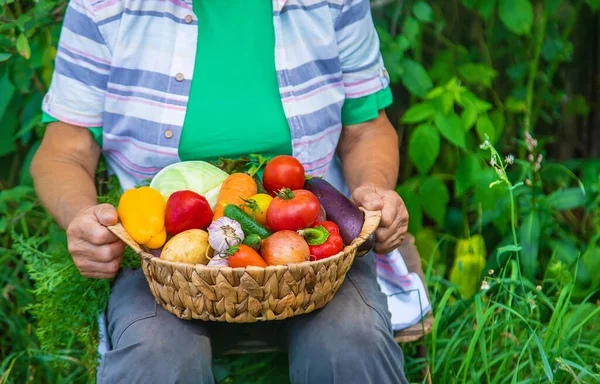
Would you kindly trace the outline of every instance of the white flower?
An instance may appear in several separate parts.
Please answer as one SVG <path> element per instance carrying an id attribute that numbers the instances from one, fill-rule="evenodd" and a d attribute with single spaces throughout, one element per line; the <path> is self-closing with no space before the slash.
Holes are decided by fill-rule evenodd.
<path id="1" fill-rule="evenodd" d="M 509 154 L 509 155 L 505 157 L 505 162 L 509 165 L 513 164 L 515 159 L 513 155 L 511 154 Z"/>
<path id="2" fill-rule="evenodd" d="M 489 275 L 493 275 L 494 274 L 494 270 L 493 269 L 489 269 L 488 272 Z"/>
<path id="3" fill-rule="evenodd" d="M 482 291 L 489 290 L 490 288 L 489 284 L 488 283 L 486 280 L 483 280 L 481 284 L 481 289 Z"/>
<path id="4" fill-rule="evenodd" d="M 490 144 L 489 140 L 485 140 L 480 146 L 480 147 L 482 150 L 486 150 L 490 148 Z"/>
<path id="5" fill-rule="evenodd" d="M 525 133 L 526 140 L 526 145 L 529 152 L 532 152 L 534 148 L 536 148 L 538 143 L 536 139 L 535 140 L 527 130 Z"/>
<path id="6" fill-rule="evenodd" d="M 492 157 L 490 161 L 490 165 L 494 167 L 497 165 L 495 158 L 496 157 Z"/>
<path id="7" fill-rule="evenodd" d="M 537 285 L 536 287 L 536 291 L 541 291 L 542 289 L 541 285 Z"/>

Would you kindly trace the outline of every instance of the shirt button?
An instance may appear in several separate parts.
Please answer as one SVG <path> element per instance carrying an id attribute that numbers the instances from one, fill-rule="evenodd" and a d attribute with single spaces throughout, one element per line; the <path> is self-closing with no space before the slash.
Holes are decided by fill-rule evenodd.
<path id="1" fill-rule="evenodd" d="M 183 81 L 184 79 L 184 75 L 181 73 L 177 73 L 175 77 L 175 79 L 179 82 Z"/>
<path id="2" fill-rule="evenodd" d="M 193 20 L 193 19 L 192 15 L 186 15 L 184 19 L 187 24 L 190 24 Z"/>
<path id="3" fill-rule="evenodd" d="M 164 132 L 164 134 L 165 138 L 169 139 L 173 137 L 173 131 L 169 129 Z"/>

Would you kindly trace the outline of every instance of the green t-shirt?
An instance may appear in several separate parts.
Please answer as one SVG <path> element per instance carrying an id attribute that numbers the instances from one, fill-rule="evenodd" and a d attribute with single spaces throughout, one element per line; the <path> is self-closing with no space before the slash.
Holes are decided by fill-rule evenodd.
<path id="1" fill-rule="evenodd" d="M 198 38 L 196 59 L 189 100 L 178 150 L 181 160 L 215 160 L 220 157 L 233 158 L 253 153 L 269 156 L 292 153 L 290 130 L 284 112 L 278 86 L 274 57 L 275 37 L 272 14 L 272 3 L 267 1 L 253 2 L 250 7 L 245 0 L 235 0 L 227 2 L 216 0 L 193 0 L 193 8 L 198 20 Z M 356 99 L 347 99 L 342 109 L 342 120 L 345 125 L 361 123 L 377 117 L 378 111 L 392 104 L 391 89 L 387 87 L 379 92 Z M 89 128 L 97 143 L 102 147 L 102 127 Z M 44 113 L 43 123 L 57 120 Z"/>

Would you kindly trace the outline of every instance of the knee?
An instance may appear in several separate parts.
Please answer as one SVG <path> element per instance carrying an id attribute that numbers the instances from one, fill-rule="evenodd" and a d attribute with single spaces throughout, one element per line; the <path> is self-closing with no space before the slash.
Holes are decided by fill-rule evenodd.
<path id="1" fill-rule="evenodd" d="M 290 373 L 293 383 L 306 382 L 322 382 L 341 383 L 350 382 L 373 383 L 403 383 L 405 379 L 402 370 L 402 351 L 393 339 L 393 335 L 387 325 L 373 309 L 373 316 L 361 316 L 341 320 L 327 329 L 314 329 L 310 335 L 304 335 L 301 341 L 297 337 L 290 347 Z"/>
<path id="2" fill-rule="evenodd" d="M 317 332 L 313 337 L 307 339 L 307 344 L 306 348 L 310 350 L 311 354 L 322 355 L 323 361 L 329 361 L 333 359 L 338 359 L 343 361 L 344 357 L 351 364 L 353 358 L 359 356 L 362 358 L 375 358 L 381 352 L 381 346 L 393 341 L 392 334 L 383 321 L 378 315 L 374 314 L 374 316 L 367 318 L 360 316 L 348 319 L 344 319 L 326 333 Z"/>
<path id="3" fill-rule="evenodd" d="M 189 332 L 185 326 L 171 327 L 163 326 L 154 318 L 137 321 L 129 326 L 124 330 L 117 346 L 103 357 L 101 367 L 99 371 L 99 382 L 134 382 L 157 383 L 191 382 L 212 383 L 212 358 L 210 340 L 207 335 Z"/>

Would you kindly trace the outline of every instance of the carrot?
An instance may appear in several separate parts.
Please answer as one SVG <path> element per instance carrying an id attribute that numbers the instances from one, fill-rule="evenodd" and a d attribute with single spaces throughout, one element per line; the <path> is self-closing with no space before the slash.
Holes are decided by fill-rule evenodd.
<path id="1" fill-rule="evenodd" d="M 233 173 L 224 182 L 221 188 L 213 217 L 213 221 L 218 219 L 224 215 L 225 205 L 232 204 L 239 206 L 245 203 L 245 201 L 257 193 L 257 186 L 252 176 L 244 173 Z"/>

